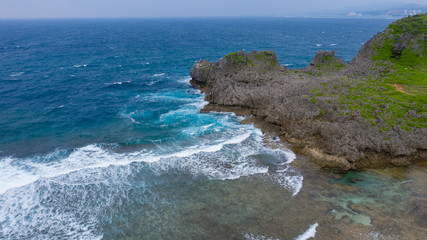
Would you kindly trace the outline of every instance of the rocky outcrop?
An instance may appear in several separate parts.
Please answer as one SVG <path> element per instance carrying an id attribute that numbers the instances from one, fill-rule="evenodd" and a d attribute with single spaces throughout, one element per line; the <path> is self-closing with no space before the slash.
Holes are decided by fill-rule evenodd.
<path id="1" fill-rule="evenodd" d="M 293 147 L 312 157 L 321 166 L 346 170 L 353 169 L 408 165 L 413 161 L 427 160 L 427 132 L 426 127 L 403 129 L 397 124 L 384 130 L 379 127 L 382 123 L 380 119 L 374 124 L 363 115 L 362 111 L 350 110 L 351 104 L 347 106 L 342 104 L 341 96 L 350 94 L 352 86 L 364 81 L 366 76 L 381 76 L 387 64 L 376 65 L 371 59 L 373 45 L 381 42 L 385 34 L 377 34 L 363 46 L 353 60 L 348 63 L 334 56 L 336 52 L 318 51 L 307 67 L 297 70 L 291 70 L 279 65 L 275 54 L 271 51 L 237 52 L 226 55 L 217 62 L 203 60 L 197 61 L 191 70 L 191 84 L 204 92 L 209 103 L 202 111 L 217 110 L 243 109 L 259 120 L 277 126 L 277 133 L 286 141 L 292 143 Z M 415 117 L 426 117 L 415 113 Z"/>

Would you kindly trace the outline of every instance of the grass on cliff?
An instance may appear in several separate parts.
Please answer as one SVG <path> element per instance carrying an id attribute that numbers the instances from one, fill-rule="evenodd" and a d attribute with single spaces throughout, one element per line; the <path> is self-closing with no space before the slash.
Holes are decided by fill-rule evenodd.
<path id="1" fill-rule="evenodd" d="M 322 64 L 317 64 L 315 67 L 317 68 L 319 76 L 323 72 L 328 72 L 338 71 L 342 69 L 344 65 L 343 64 L 335 63 L 332 62 L 332 57 L 326 56 L 322 56 Z"/>
<path id="2" fill-rule="evenodd" d="M 336 92 L 337 97 L 335 102 L 339 104 L 338 108 L 341 114 L 348 115 L 350 111 L 358 111 L 362 117 L 373 126 L 377 126 L 380 132 L 386 131 L 395 126 L 397 126 L 405 130 L 409 130 L 413 127 L 416 128 L 427 127 L 427 119 L 423 114 L 427 113 L 423 105 L 427 104 L 425 95 L 410 95 L 397 91 L 395 87 L 387 84 L 371 77 L 361 81 L 354 81 L 348 80 L 346 92 Z"/>
<path id="3" fill-rule="evenodd" d="M 402 128 L 407 130 L 411 127 L 427 127 L 427 121 L 425 116 L 414 117 L 415 113 L 421 115 L 427 113 L 427 76 L 427 41 L 426 37 L 427 31 L 427 14 L 412 16 L 389 25 L 389 36 L 386 35 L 381 46 L 375 44 L 372 48 L 377 53 L 370 57 L 380 65 L 385 61 L 389 61 L 393 64 L 383 72 L 383 76 L 370 82 L 385 89 L 381 93 L 381 99 L 388 100 L 391 102 L 388 106 L 392 108 L 392 113 L 395 114 L 394 119 L 401 119 L 402 123 L 400 125 Z M 396 48 L 396 45 L 400 40 L 405 47 L 402 49 Z"/>
<path id="4" fill-rule="evenodd" d="M 335 100 L 338 105 L 339 114 L 342 115 L 351 112 L 358 112 L 365 120 L 378 128 L 380 132 L 385 131 L 396 126 L 408 131 L 412 128 L 420 128 L 427 127 L 427 41 L 425 36 L 427 31 L 427 14 L 412 16 L 389 25 L 390 30 L 385 36 L 381 44 L 373 45 L 372 48 L 374 53 L 371 57 L 378 67 L 386 67 L 380 76 L 372 77 L 372 76 L 358 80 L 350 77 L 340 80 L 339 84 L 345 88 L 340 88 L 332 87 L 337 83 L 330 83 L 331 87 L 327 92 L 328 96 Z M 403 43 L 405 49 L 396 49 L 396 42 L 407 39 L 411 40 Z M 322 97 L 316 91 L 314 98 Z M 416 42 L 417 46 L 413 47 Z"/>
<path id="5" fill-rule="evenodd" d="M 239 55 L 239 52 L 234 52 L 230 53 L 226 55 L 225 56 L 226 59 L 231 60 L 235 63 L 238 64 L 247 62 L 246 61 L 246 56 L 244 55 Z"/>
<path id="6" fill-rule="evenodd" d="M 274 54 L 271 50 L 264 50 L 260 51 L 257 51 L 255 54 L 251 55 L 255 58 L 251 59 L 246 55 L 241 55 L 245 53 L 239 52 L 232 52 L 226 55 L 225 56 L 226 59 L 232 61 L 236 64 L 248 64 L 252 66 L 253 68 L 256 64 L 254 62 L 255 60 L 262 63 L 263 62 L 269 62 L 271 68 L 277 65 L 279 65 L 278 64 L 277 60 L 272 59 L 272 58 Z"/>

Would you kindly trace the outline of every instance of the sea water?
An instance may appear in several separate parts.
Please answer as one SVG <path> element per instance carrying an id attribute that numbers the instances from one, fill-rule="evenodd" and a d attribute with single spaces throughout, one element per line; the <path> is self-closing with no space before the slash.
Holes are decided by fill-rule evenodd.
<path id="1" fill-rule="evenodd" d="M 198 113 L 206 103 L 203 94 L 189 86 L 189 71 L 197 59 L 217 60 L 232 51 L 274 50 L 281 64 L 290 68 L 301 68 L 307 65 L 317 50 L 335 50 L 338 56 L 349 62 L 364 42 L 383 29 L 392 20 L 265 18 L 196 18 L 189 19 L 18 20 L 1 20 L 0 26 L 0 239 L 7 239 L 227 239 L 307 239 L 314 236 L 321 216 L 298 210 L 298 193 L 306 187 L 303 173 L 291 165 L 296 155 L 285 145 L 279 143 L 274 148 L 265 143 L 267 136 L 251 125 L 240 125 L 242 118 L 230 113 Z M 327 196 L 310 197 L 311 201 L 331 202 Z M 339 220 L 346 214 L 331 212 L 331 216 Z M 363 225 L 372 223 L 362 218 Z"/>

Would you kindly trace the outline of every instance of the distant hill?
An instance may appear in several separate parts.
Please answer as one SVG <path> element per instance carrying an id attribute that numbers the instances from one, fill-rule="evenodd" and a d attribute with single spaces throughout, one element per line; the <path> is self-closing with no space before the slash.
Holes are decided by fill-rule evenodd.
<path id="1" fill-rule="evenodd" d="M 414 4 L 409 4 L 411 5 L 406 5 L 398 6 L 387 8 L 380 9 L 360 10 L 350 11 L 344 14 L 349 17 L 394 17 L 399 18 L 407 16 L 410 16 L 427 12 L 427 6 L 418 5 Z"/>
<path id="2" fill-rule="evenodd" d="M 358 18 L 396 18 L 396 19 L 423 13 L 427 13 L 427 5 L 409 4 L 394 4 L 388 3 L 386 4 L 381 4 L 348 8 L 347 8 L 332 12 L 328 11 L 328 12 L 315 13 L 314 15 L 320 17 L 335 17 Z"/>

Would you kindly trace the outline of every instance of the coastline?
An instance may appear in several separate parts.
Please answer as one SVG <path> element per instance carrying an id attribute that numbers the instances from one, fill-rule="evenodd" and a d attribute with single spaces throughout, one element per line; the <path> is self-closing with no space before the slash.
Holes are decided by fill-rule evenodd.
<path id="1" fill-rule="evenodd" d="M 425 190 L 422 186 L 427 176 L 425 172 L 427 161 L 418 161 L 408 165 L 397 166 L 384 161 L 375 166 L 371 165 L 365 168 L 352 169 L 343 171 L 341 167 L 330 167 L 330 163 L 324 164 L 324 155 L 306 146 L 296 139 L 286 138 L 279 126 L 267 122 L 252 115 L 251 109 L 232 106 L 218 106 L 207 103 L 201 111 L 202 113 L 213 112 L 231 112 L 239 116 L 246 117 L 239 123 L 244 124 L 250 124 L 259 129 L 265 134 L 264 143 L 268 146 L 274 148 L 276 143 L 269 140 L 280 137 L 280 143 L 285 145 L 295 153 L 296 158 L 290 165 L 302 174 L 304 178 L 304 186 L 295 197 L 289 199 L 295 204 L 301 206 L 300 211 L 304 211 L 304 206 L 317 213 L 312 226 L 316 226 L 315 233 L 315 239 L 402 239 L 421 239 L 426 233 L 426 210 L 421 207 L 425 202 Z M 389 194 L 396 194 L 395 198 L 387 199 Z M 398 195 L 404 199 L 394 202 Z M 405 194 L 401 191 L 411 191 Z M 384 188 L 382 191 L 376 187 Z M 270 234 L 276 233 L 273 230 Z M 392 218 L 392 223 L 388 220 Z"/>
<path id="2" fill-rule="evenodd" d="M 0 183 L 0 239 L 62 238 L 115 239 L 125 238 L 168 239 L 300 239 L 315 235 L 313 239 L 423 239 L 427 234 L 426 196 L 427 170 L 425 165 L 358 171 L 323 169 L 300 151 L 304 150 L 286 139 L 285 130 L 262 112 L 275 104 L 252 107 L 217 107 L 217 111 L 236 112 L 246 118 L 230 113 L 201 114 L 200 110 L 207 104 L 204 94 L 190 86 L 188 71 L 200 55 L 215 61 L 232 49 L 259 49 L 268 45 L 274 48 L 282 65 L 293 67 L 284 71 L 285 78 L 298 78 L 295 84 L 317 81 L 317 76 L 300 69 L 307 65 L 307 57 L 319 49 L 335 50 L 347 61 L 356 55 L 356 48 L 391 21 L 367 21 L 288 19 L 238 19 L 193 21 L 156 20 L 148 21 L 82 21 L 71 23 L 40 22 L 35 25 L 27 21 L 2 26 L 6 58 L 4 64 L 4 88 L 1 131 L 4 135 L 0 144 Z M 262 82 L 251 82 L 243 78 L 239 79 L 239 87 L 268 84 L 272 75 L 261 73 Z M 309 107 L 315 113 L 320 109 L 308 99 L 295 96 L 301 107 Z M 271 93 L 281 92 L 286 86 L 276 81 Z M 326 83 L 327 74 L 322 72 L 322 78 L 311 87 Z M 324 97 L 310 93 L 320 105 Z M 215 111 L 215 104 L 210 104 L 203 111 Z M 281 101 L 269 93 L 272 101 Z M 306 127 L 295 125 L 299 131 Z M 246 91 L 252 97 L 256 92 Z M 325 113 L 328 108 L 321 106 Z"/>
<path id="3" fill-rule="evenodd" d="M 320 168 L 343 171 L 354 170 L 379 169 L 383 168 L 408 166 L 412 164 L 421 163 L 425 162 L 427 158 L 427 153 L 423 152 L 405 157 L 390 159 L 390 157 L 382 153 L 376 153 L 366 154 L 366 158 L 362 162 L 358 162 L 359 165 L 353 166 L 349 166 L 349 163 L 343 158 L 325 153 L 312 142 L 290 137 L 281 128 L 281 126 L 267 122 L 253 115 L 253 111 L 248 108 L 243 108 L 236 106 L 220 106 L 212 104 L 207 104 L 202 108 L 201 113 L 216 112 L 232 112 L 238 116 L 247 117 L 239 123 L 244 124 L 252 124 L 266 134 L 279 137 L 282 143 L 286 144 L 291 150 L 297 154 L 307 156 Z"/>
<path id="4" fill-rule="evenodd" d="M 340 168 L 326 168 L 309 154 L 306 149 L 300 147 L 297 142 L 292 142 L 282 134 L 279 126 L 267 122 L 252 115 L 252 110 L 248 108 L 242 108 L 234 106 L 220 106 L 209 104 L 204 106 L 201 112 L 231 112 L 239 116 L 246 117 L 239 123 L 244 124 L 251 124 L 265 133 L 264 144 L 274 148 L 278 142 L 270 139 L 280 138 L 280 144 L 284 144 L 295 153 L 296 158 L 290 165 L 304 177 L 304 186 L 297 195 L 289 199 L 293 205 L 300 206 L 292 209 L 286 209 L 286 214 L 305 214 L 307 208 L 311 210 L 313 221 L 311 226 L 316 225 L 315 239 L 402 239 L 421 239 L 426 233 L 425 222 L 426 211 L 419 207 L 425 203 L 425 188 L 421 187 L 427 176 L 425 173 L 426 161 L 417 162 L 408 166 L 381 165 L 377 168 L 370 167 L 354 170 L 344 171 Z M 268 235 L 252 235 L 250 236 L 271 237 L 280 236 L 280 230 L 272 228 Z M 392 223 L 388 219 L 393 219 Z"/>
<path id="5" fill-rule="evenodd" d="M 190 72 L 191 76 L 190 84 L 205 93 L 205 100 L 210 103 L 200 112 L 219 111 L 233 112 L 239 115 L 251 115 L 263 131 L 269 132 L 273 125 L 275 134 L 280 136 L 282 140 L 291 144 L 295 151 L 308 155 L 321 167 L 339 169 L 344 171 L 397 166 L 407 166 L 414 163 L 427 160 L 427 132 L 426 117 L 427 96 L 423 90 L 425 86 L 425 55 L 426 36 L 422 31 L 427 14 L 403 19 L 390 25 L 382 32 L 376 35 L 363 45 L 355 57 L 348 63 L 336 57 L 334 51 L 318 51 L 307 67 L 294 70 L 280 65 L 273 51 L 233 52 L 214 62 L 203 60 L 196 62 Z M 411 24 L 421 29 L 416 31 L 405 30 Z"/>

